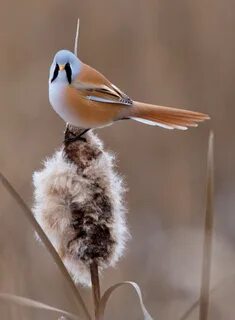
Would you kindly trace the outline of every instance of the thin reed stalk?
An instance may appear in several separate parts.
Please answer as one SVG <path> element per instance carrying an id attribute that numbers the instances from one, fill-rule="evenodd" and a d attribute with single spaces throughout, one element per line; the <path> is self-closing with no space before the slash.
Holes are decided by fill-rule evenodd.
<path id="1" fill-rule="evenodd" d="M 70 287 L 75 299 L 75 301 L 80 313 L 80 307 L 83 312 L 86 319 L 91 320 L 91 317 L 85 304 L 77 288 L 58 254 L 51 243 L 46 235 L 34 217 L 32 212 L 19 194 L 14 188 L 4 175 L 0 171 L 0 180 L 5 188 L 22 209 L 26 217 L 35 230 L 38 235 L 52 257 L 53 257 L 54 261 L 60 270 L 66 281 Z"/>
<path id="2" fill-rule="evenodd" d="M 74 47 L 74 53 L 77 57 L 78 53 L 78 46 L 79 34 L 80 24 L 80 20 L 78 17 L 77 21 L 77 25 L 75 38 Z"/>
<path id="3" fill-rule="evenodd" d="M 210 290 L 210 296 L 219 290 L 221 290 L 227 286 L 227 285 L 233 283 L 231 282 L 235 282 L 235 274 L 231 274 L 220 281 Z M 195 309 L 199 306 L 200 302 L 200 299 L 198 299 L 187 309 L 179 319 L 180 320 L 185 320 L 189 318 L 189 317 Z"/>
<path id="4" fill-rule="evenodd" d="M 208 320 L 209 307 L 210 289 L 211 270 L 212 250 L 213 228 L 214 215 L 213 204 L 214 177 L 214 137 L 213 132 L 211 132 L 209 138 L 208 154 L 207 165 L 207 176 L 206 195 L 207 199 L 206 208 L 205 224 L 204 231 L 203 257 L 202 268 L 201 289 L 200 298 L 200 307 L 199 320 Z"/>
<path id="5" fill-rule="evenodd" d="M 220 286 L 222 282 L 215 287 L 210 291 L 211 265 L 212 249 L 213 227 L 214 216 L 213 203 L 214 179 L 214 137 L 213 132 L 210 132 L 208 147 L 207 166 L 207 172 L 206 195 L 206 211 L 204 231 L 203 256 L 202 268 L 201 287 L 201 291 L 199 299 L 194 302 L 184 313 L 180 318 L 180 320 L 186 320 L 191 314 L 198 306 L 200 307 L 199 318 L 201 320 L 207 320 L 209 311 L 209 300 L 210 294 L 216 290 Z"/>

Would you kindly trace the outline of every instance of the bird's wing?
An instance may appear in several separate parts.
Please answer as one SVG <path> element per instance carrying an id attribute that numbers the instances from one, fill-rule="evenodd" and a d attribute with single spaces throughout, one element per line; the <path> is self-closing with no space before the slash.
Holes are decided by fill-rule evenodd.
<path id="1" fill-rule="evenodd" d="M 87 99 L 95 102 L 115 104 L 119 104 L 129 106 L 133 104 L 132 100 L 128 96 L 115 86 L 111 83 L 100 73 L 94 69 L 84 64 L 80 73 L 78 77 L 73 81 L 71 85 L 77 90 L 79 90 L 82 95 Z"/>

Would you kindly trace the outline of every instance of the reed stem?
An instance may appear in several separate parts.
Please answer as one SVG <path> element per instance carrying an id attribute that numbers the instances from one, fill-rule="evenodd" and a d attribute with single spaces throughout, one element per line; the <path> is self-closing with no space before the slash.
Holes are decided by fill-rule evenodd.
<path id="1" fill-rule="evenodd" d="M 207 199 L 204 232 L 203 257 L 202 268 L 201 288 L 200 301 L 200 307 L 199 320 L 207 320 L 209 311 L 209 301 L 211 270 L 212 250 L 213 228 L 214 213 L 213 206 L 214 175 L 214 149 L 213 151 L 214 139 L 213 132 L 211 132 L 209 138 L 208 154 L 207 167 L 207 180 L 206 193 Z"/>
<path id="2" fill-rule="evenodd" d="M 79 17 L 77 21 L 77 26 L 76 31 L 74 45 L 74 53 L 77 57 L 78 53 L 78 46 L 79 34 L 80 22 Z"/>
<path id="3" fill-rule="evenodd" d="M 79 310 L 82 309 L 86 319 L 91 320 L 91 317 L 87 308 L 78 290 L 59 256 L 47 236 L 34 217 L 32 212 L 23 199 L 4 175 L 0 171 L 0 182 L 19 205 L 26 216 L 26 217 L 44 244 L 48 251 L 51 255 L 67 282 L 70 287 L 75 299 L 77 305 Z"/>

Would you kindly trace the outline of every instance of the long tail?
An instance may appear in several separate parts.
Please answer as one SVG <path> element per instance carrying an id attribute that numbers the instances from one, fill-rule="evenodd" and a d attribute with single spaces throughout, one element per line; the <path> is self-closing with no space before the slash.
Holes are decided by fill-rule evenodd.
<path id="1" fill-rule="evenodd" d="M 138 102 L 135 101 L 133 107 L 129 109 L 129 117 L 134 120 L 151 125 L 159 126 L 168 129 L 176 129 L 185 130 L 189 127 L 197 127 L 198 125 L 197 123 L 211 118 L 207 115 L 202 113 L 181 109 L 176 108 L 159 106 Z"/>

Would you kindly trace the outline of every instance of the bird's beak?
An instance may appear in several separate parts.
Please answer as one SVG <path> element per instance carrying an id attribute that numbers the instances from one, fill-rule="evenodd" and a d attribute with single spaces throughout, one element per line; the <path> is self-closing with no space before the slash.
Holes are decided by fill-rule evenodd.
<path id="1" fill-rule="evenodd" d="M 59 70 L 62 71 L 65 69 L 65 65 L 59 65 Z"/>

